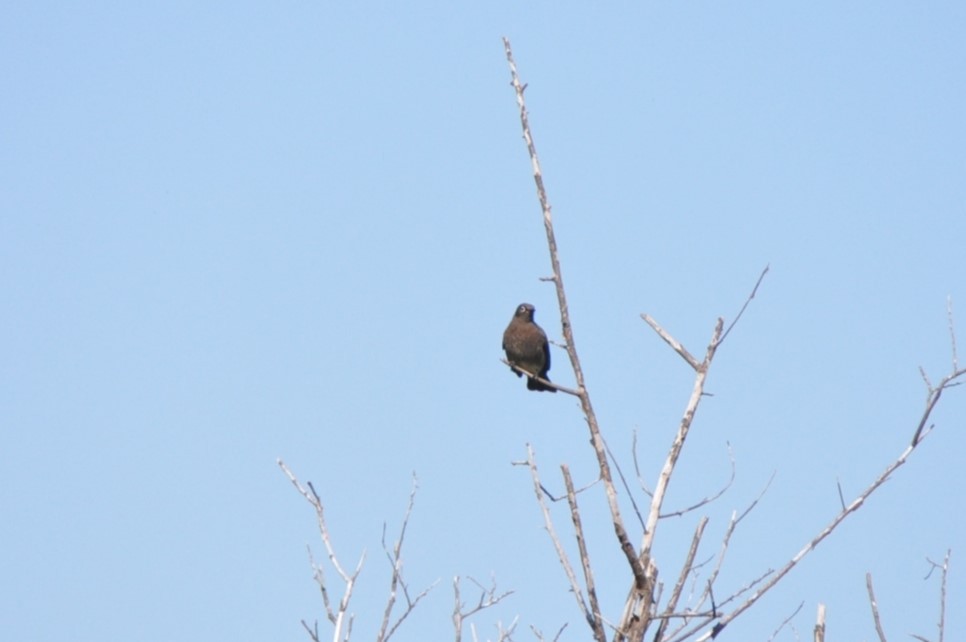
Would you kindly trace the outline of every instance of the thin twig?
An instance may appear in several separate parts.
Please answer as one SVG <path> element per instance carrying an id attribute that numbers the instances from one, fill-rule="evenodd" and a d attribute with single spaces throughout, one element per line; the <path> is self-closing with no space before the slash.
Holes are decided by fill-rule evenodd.
<path id="1" fill-rule="evenodd" d="M 771 265 L 766 265 L 766 266 L 761 273 L 752 291 L 742 306 L 735 318 L 723 333 L 720 343 L 724 341 L 743 315 L 746 309 L 755 296 L 765 276 L 769 271 Z"/>
<path id="2" fill-rule="evenodd" d="M 836 477 L 836 482 L 838 494 L 840 501 L 840 505 L 843 510 L 846 508 L 845 500 L 840 480 Z"/>
<path id="3" fill-rule="evenodd" d="M 462 638 L 463 623 L 470 617 L 481 611 L 494 606 L 513 593 L 513 591 L 507 591 L 497 596 L 495 580 L 493 580 L 490 589 L 486 588 L 472 577 L 466 578 L 482 590 L 479 599 L 475 606 L 465 611 L 461 598 L 460 587 L 461 578 L 457 575 L 453 581 L 455 602 L 452 618 L 454 625 L 456 642 L 461 642 Z"/>
<path id="4" fill-rule="evenodd" d="M 604 440 L 606 451 L 611 461 L 613 462 L 624 489 L 641 526 L 642 531 L 645 525 L 643 517 L 625 476 L 619 463 L 609 448 L 609 444 Z M 636 460 L 635 467 L 636 469 Z"/>
<path id="5" fill-rule="evenodd" d="M 539 642 L 546 642 L 542 632 L 537 628 L 533 625 L 530 625 L 531 630 Z M 565 628 L 567 627 L 567 623 L 564 623 L 557 632 L 550 642 L 557 642 L 562 634 Z"/>
<path id="6" fill-rule="evenodd" d="M 736 464 L 733 452 L 729 442 L 727 448 L 730 462 L 731 470 L 729 479 L 723 487 L 714 495 L 708 496 L 685 508 L 665 513 L 661 513 L 658 518 L 662 519 L 672 517 L 681 516 L 704 506 L 720 498 L 733 484 L 736 474 Z"/>
<path id="7" fill-rule="evenodd" d="M 952 300 L 951 296 L 947 296 L 947 313 L 952 351 L 952 370 L 955 371 L 959 370 L 955 329 L 952 305 Z"/>
<path id="8" fill-rule="evenodd" d="M 794 612 L 789 615 L 776 629 L 768 639 L 766 642 L 773 642 L 776 638 L 779 633 L 785 626 L 789 624 L 794 617 L 800 612 L 804 605 L 804 601 L 799 604 L 799 605 Z"/>
<path id="9" fill-rule="evenodd" d="M 632 458 L 637 479 L 642 492 L 649 497 L 653 497 L 653 493 L 647 486 L 642 476 L 638 458 L 637 437 L 637 431 L 636 429 L 632 431 Z M 641 517 L 642 529 L 644 525 Z"/>

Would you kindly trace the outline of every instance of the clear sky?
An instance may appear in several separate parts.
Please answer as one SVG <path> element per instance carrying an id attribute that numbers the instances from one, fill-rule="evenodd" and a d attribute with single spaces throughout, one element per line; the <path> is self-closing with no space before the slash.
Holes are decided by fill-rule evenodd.
<path id="1" fill-rule="evenodd" d="M 761 290 L 718 357 L 667 504 L 678 508 L 717 490 L 729 475 L 728 443 L 738 470 L 731 490 L 712 507 L 703 556 L 713 554 L 732 510 L 747 507 L 775 471 L 770 490 L 736 535 L 715 595 L 723 595 L 792 557 L 839 510 L 838 481 L 850 499 L 903 451 L 926 399 L 920 365 L 937 381 L 951 366 L 945 301 L 952 296 L 966 362 L 966 7 L 960 2 L 633 2 L 592 9 L 587 3 L 71 2 L 7 3 L 0 26 L 0 622 L 4 640 L 305 640 L 298 620 L 324 617 L 306 557 L 307 542 L 322 557 L 313 515 L 276 466 L 278 456 L 323 494 L 337 552 L 348 565 L 369 551 L 353 604 L 358 639 L 371 639 L 385 600 L 389 572 L 379 544 L 383 523 L 397 530 L 415 470 L 420 486 L 405 548 L 407 578 L 415 590 L 441 580 L 396 639 L 451 639 L 452 576 L 471 576 L 517 593 L 475 620 L 482 640 L 519 614 L 518 640 L 571 623 L 563 640 L 589 639 L 546 535 L 526 471 L 512 465 L 532 443 L 549 487 L 560 491 L 559 464 L 570 463 L 579 486 L 595 478 L 585 424 L 571 396 L 532 393 L 499 362 L 501 333 L 519 302 L 531 302 L 551 339 L 561 340 L 546 245 L 500 37 L 513 42 L 552 204 L 577 343 L 602 430 L 628 474 L 633 431 L 645 480 L 652 486 L 689 394 L 693 372 L 646 327 L 639 314 L 649 312 L 694 353 L 702 353 L 717 316 L 733 318 L 765 265 L 772 266 Z M 966 521 L 963 516 L 966 391 L 954 389 L 939 404 L 935 431 L 890 482 L 771 594 L 733 625 L 729 639 L 764 640 L 802 602 L 802 611 L 777 639 L 807 638 L 819 602 L 827 603 L 830 640 L 874 639 L 863 575 L 872 571 L 887 633 L 935 636 L 939 583 L 926 564 L 952 548 L 947 640 L 966 630 Z M 606 615 L 616 621 L 630 582 L 595 487 L 582 497 Z M 699 513 L 661 523 L 656 552 L 663 579 L 671 582 Z M 572 386 L 564 352 L 557 350 L 550 377 Z"/>

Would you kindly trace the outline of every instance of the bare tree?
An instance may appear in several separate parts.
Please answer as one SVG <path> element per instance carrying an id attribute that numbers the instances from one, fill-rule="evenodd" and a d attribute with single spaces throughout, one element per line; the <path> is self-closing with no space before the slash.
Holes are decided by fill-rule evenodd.
<path id="1" fill-rule="evenodd" d="M 932 429 L 928 419 L 944 391 L 957 384 L 966 371 L 959 367 L 950 305 L 949 311 L 953 369 L 934 386 L 922 371 L 927 388 L 926 406 L 908 444 L 897 458 L 848 505 L 843 499 L 841 511 L 777 571 L 769 570 L 722 598 L 715 599 L 714 584 L 739 516 L 734 515 L 721 544 L 716 565 L 695 603 L 682 608 L 679 602 L 684 581 L 696 572 L 695 556 L 703 537 L 705 521 L 699 523 L 673 589 L 661 607 L 657 567 L 651 556 L 667 492 L 702 399 L 706 378 L 718 351 L 755 296 L 769 268 L 764 269 L 735 318 L 726 328 L 724 318 L 716 319 L 703 358 L 698 358 L 649 314 L 640 315 L 649 327 L 696 372 L 691 394 L 651 495 L 641 538 L 637 546 L 632 543 L 624 520 L 607 450 L 583 374 L 570 318 L 550 205 L 525 103 L 526 86 L 520 79 L 509 40 L 504 38 L 504 47 L 545 229 L 552 274 L 557 298 L 564 344 L 576 380 L 576 390 L 556 387 L 577 397 L 590 433 L 590 440 L 602 483 L 617 544 L 628 565 L 629 590 L 619 617 L 610 626 L 613 642 L 640 642 L 653 624 L 656 628 L 654 642 L 706 641 L 714 638 L 729 624 L 753 606 L 850 515 L 854 513 L 903 464 Z M 532 445 L 528 445 L 526 461 L 548 532 L 581 613 L 595 641 L 602 642 L 607 638 L 607 620 L 597 597 L 592 564 L 583 533 L 581 513 L 567 465 L 561 468 L 583 579 L 579 579 L 561 541 L 544 497 L 551 497 L 541 482 Z M 824 608 L 814 635 L 824 637 Z"/>
<path id="2" fill-rule="evenodd" d="M 545 526 L 580 614 L 595 642 L 641 642 L 650 631 L 655 642 L 704 642 L 714 638 L 733 621 L 754 606 L 848 517 L 854 513 L 899 469 L 934 428 L 929 419 L 944 391 L 959 384 L 966 370 L 959 367 L 951 302 L 947 303 L 953 367 L 935 386 L 921 370 L 927 390 L 925 408 L 902 452 L 848 504 L 840 492 L 841 510 L 778 569 L 768 569 L 750 577 L 737 588 L 715 594 L 717 581 L 726 559 L 730 543 L 744 517 L 759 504 L 760 494 L 742 512 L 733 512 L 714 554 L 701 557 L 708 517 L 699 518 L 688 548 L 666 596 L 652 554 L 661 519 L 695 511 L 721 497 L 734 479 L 734 458 L 729 449 L 732 477 L 723 488 L 683 509 L 666 510 L 664 502 L 705 392 L 705 382 L 719 350 L 758 293 L 769 268 L 765 266 L 730 324 L 720 317 L 712 324 L 710 338 L 699 358 L 652 316 L 642 313 L 641 318 L 695 373 L 689 397 L 652 490 L 644 482 L 636 454 L 636 438 L 631 457 L 643 497 L 639 502 L 604 438 L 582 370 L 571 322 L 549 201 L 525 103 L 526 86 L 520 79 L 509 40 L 503 39 L 504 47 L 545 229 L 554 286 L 558 304 L 563 340 L 577 386 L 572 389 L 553 383 L 504 361 L 511 369 L 577 398 L 589 432 L 592 454 L 604 492 L 604 501 L 616 544 L 626 564 L 628 588 L 623 604 L 603 605 L 585 532 L 581 490 L 575 486 L 568 464 L 559 466 L 564 489 L 559 498 L 550 493 L 542 481 L 533 445 L 526 444 L 527 458 L 517 464 L 527 467 Z M 350 642 L 354 617 L 349 605 L 366 558 L 364 551 L 352 571 L 345 567 L 334 550 L 322 500 L 310 482 L 303 485 L 280 459 L 277 463 L 296 489 L 313 508 L 328 564 L 316 562 L 309 547 L 309 559 L 331 630 L 332 642 Z M 387 598 L 376 637 L 377 642 L 388 642 L 436 583 L 415 594 L 404 579 L 402 550 L 418 487 L 414 476 L 408 503 L 396 541 L 388 544 L 384 524 L 381 544 L 391 571 Z M 498 592 L 495 583 L 488 587 L 466 577 L 480 592 L 476 601 L 465 601 L 460 576 L 453 579 L 454 602 L 452 620 L 456 642 L 461 642 L 468 624 L 473 642 L 479 638 L 471 618 L 507 598 L 513 591 Z M 572 561 L 553 516 L 552 503 L 565 502 L 579 560 Z M 949 552 L 942 564 L 930 563 L 942 571 L 938 642 L 944 641 L 946 586 Z M 886 641 L 869 573 L 867 588 L 879 642 Z M 640 531 L 635 542 L 625 521 L 621 501 L 631 503 Z M 826 608 L 820 604 L 812 637 L 817 642 L 825 642 Z M 497 642 L 512 642 L 518 622 L 517 617 L 507 626 L 497 622 Z M 557 642 L 568 625 L 564 624 L 550 639 L 534 626 L 529 627 L 536 640 Z M 318 622 L 301 621 L 313 642 L 321 642 Z M 802 603 L 778 625 L 770 639 L 775 639 L 803 607 Z M 336 572 L 342 597 L 330 596 L 334 585 L 326 576 L 327 567 Z M 607 607 L 619 615 L 610 619 L 604 614 Z M 691 584 L 690 597 L 685 597 L 685 586 Z"/>

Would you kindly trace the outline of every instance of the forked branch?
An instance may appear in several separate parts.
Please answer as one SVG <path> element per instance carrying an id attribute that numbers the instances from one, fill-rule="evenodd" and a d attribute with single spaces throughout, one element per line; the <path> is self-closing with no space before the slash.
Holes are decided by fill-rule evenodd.
<path id="1" fill-rule="evenodd" d="M 329 531 L 325 520 L 324 507 L 319 496 L 310 481 L 304 487 L 282 460 L 278 458 L 277 463 L 296 489 L 314 508 L 320 534 L 330 562 L 337 572 L 345 585 L 342 597 L 334 611 L 331 605 L 322 564 L 315 564 L 309 551 L 315 579 L 320 588 L 328 618 L 334 627 L 332 641 L 343 642 L 349 640 L 353 618 L 348 612 L 349 604 L 355 584 L 365 560 L 365 552 L 363 552 L 355 569 L 351 574 L 347 572 L 339 561 L 332 545 Z M 310 627 L 304 619 L 301 623 L 314 642 L 320 642 L 317 623 Z"/>
<path id="2" fill-rule="evenodd" d="M 429 592 L 437 584 L 438 580 L 414 597 L 410 593 L 409 588 L 402 574 L 403 560 L 401 554 L 407 528 L 413 508 L 418 485 L 417 479 L 414 473 L 407 508 L 400 529 L 399 536 L 391 550 L 386 544 L 386 527 L 384 523 L 381 542 L 383 550 L 392 569 L 389 594 L 380 629 L 377 638 L 377 642 L 387 642 L 402 623 Z M 399 589 L 401 589 L 406 603 L 406 608 L 396 619 L 390 628 L 389 624 Z"/>
<path id="3" fill-rule="evenodd" d="M 455 632 L 455 642 L 462 642 L 463 628 L 466 620 L 477 613 L 494 606 L 513 593 L 513 591 L 507 591 L 497 594 L 495 580 L 488 589 L 471 577 L 467 579 L 480 589 L 480 596 L 476 603 L 468 606 L 462 601 L 460 588 L 461 578 L 456 576 L 453 583 L 454 589 L 454 608 L 452 616 Z M 505 629 L 498 625 L 498 642 L 508 642 L 516 625 L 516 619 L 509 627 Z"/>

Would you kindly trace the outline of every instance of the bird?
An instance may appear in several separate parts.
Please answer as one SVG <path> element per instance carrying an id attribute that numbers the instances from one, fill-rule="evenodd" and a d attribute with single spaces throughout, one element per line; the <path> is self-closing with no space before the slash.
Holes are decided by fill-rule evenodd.
<path id="1" fill-rule="evenodd" d="M 535 307 L 528 303 L 520 303 L 503 335 L 503 348 L 509 363 L 549 382 L 548 373 L 551 363 L 548 340 L 542 328 L 534 322 Z M 541 382 L 532 377 L 528 377 L 527 386 L 528 390 L 556 392 L 556 389 Z M 516 371 L 518 377 L 523 375 Z"/>

